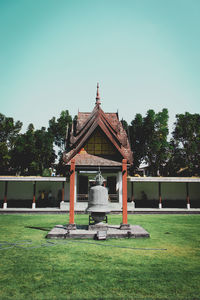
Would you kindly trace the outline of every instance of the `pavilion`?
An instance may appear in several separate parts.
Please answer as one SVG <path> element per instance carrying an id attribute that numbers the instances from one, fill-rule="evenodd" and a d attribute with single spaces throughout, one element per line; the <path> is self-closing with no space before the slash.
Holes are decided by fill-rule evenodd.
<path id="1" fill-rule="evenodd" d="M 73 124 L 70 134 L 70 142 L 68 152 L 65 152 L 63 156 L 64 164 L 69 168 L 73 165 L 74 169 L 70 171 L 75 175 L 70 177 L 70 181 L 71 191 L 73 188 L 73 194 L 72 196 L 75 202 L 87 202 L 89 189 L 93 183 L 94 173 L 100 169 L 105 180 L 104 185 L 108 188 L 109 198 L 110 202 L 116 202 L 122 204 L 123 188 L 123 176 L 127 176 L 127 170 L 125 175 L 122 170 L 123 163 L 126 169 L 130 167 L 133 163 L 133 156 L 126 132 L 119 120 L 118 113 L 106 113 L 102 110 L 99 92 L 99 86 L 97 83 L 97 89 L 95 106 L 92 112 L 78 112 L 76 124 Z M 64 208 L 65 203 L 61 203 L 61 208 Z M 127 178 L 125 183 L 127 186 Z M 125 187 L 123 191 L 127 190 Z"/>

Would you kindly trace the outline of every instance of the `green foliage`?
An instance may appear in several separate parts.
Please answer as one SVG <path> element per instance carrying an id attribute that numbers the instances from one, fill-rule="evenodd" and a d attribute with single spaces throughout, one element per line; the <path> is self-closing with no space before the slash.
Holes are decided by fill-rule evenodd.
<path id="1" fill-rule="evenodd" d="M 66 139 L 68 138 L 67 129 L 70 129 L 72 119 L 67 110 L 61 112 L 60 116 L 57 120 L 54 116 L 49 122 L 49 127 L 47 131 L 45 127 L 43 127 L 39 130 L 35 130 L 33 124 L 30 124 L 27 129 L 26 133 L 20 134 L 19 132 L 23 124 L 19 121 L 15 122 L 12 118 L 8 118 L 1 114 L 0 115 L 0 174 L 10 174 L 33 175 L 42 175 L 45 169 L 49 169 L 55 161 L 56 156 L 54 148 L 55 144 L 59 150 L 59 160 L 61 161 L 62 154 L 66 145 Z M 62 166 L 59 163 L 61 170 Z"/>
<path id="2" fill-rule="evenodd" d="M 141 114 L 137 114 L 129 126 L 125 120 L 121 120 L 122 124 L 128 135 L 133 153 L 134 161 L 132 173 L 136 173 L 141 163 L 145 163 L 148 167 L 150 175 L 155 176 L 159 174 L 163 176 L 169 175 L 172 176 L 187 176 L 196 175 L 200 176 L 200 115 L 187 113 L 176 115 L 176 119 L 174 132 L 172 133 L 173 137 L 170 142 L 167 140 L 168 132 L 168 110 L 164 108 L 161 112 L 155 113 L 154 110 L 148 110 L 144 118 Z M 20 121 L 15 122 L 13 119 L 0 114 L 0 174 L 43 175 L 44 169 L 48 169 L 53 166 L 56 157 L 55 150 L 56 145 L 58 153 L 57 173 L 66 175 L 66 170 L 63 165 L 62 156 L 63 152 L 69 149 L 70 132 L 72 125 L 72 118 L 67 110 L 61 112 L 59 118 L 53 117 L 49 122 L 49 129 L 43 127 L 39 130 L 35 130 L 33 123 L 28 126 L 26 133 L 22 134 L 20 132 L 22 125 Z M 77 115 L 73 120 L 73 130 L 76 132 Z"/>
<path id="3" fill-rule="evenodd" d="M 13 118 L 7 117 L 0 113 L 0 141 L 1 143 L 5 142 L 9 150 L 12 149 L 13 144 L 17 136 L 21 129 L 22 125 L 22 124 L 20 121 L 14 122 Z"/>
<path id="4" fill-rule="evenodd" d="M 10 243 L 19 241 L 23 244 L 8 248 L 0 251 L 1 258 L 0 263 L 0 299 L 32 299 L 36 300 L 43 299 L 130 299 L 154 300 L 158 299 L 183 300 L 200 299 L 199 273 L 200 261 L 199 246 L 200 238 L 200 215 L 128 215 L 129 223 L 142 225 L 149 232 L 151 237 L 147 239 L 110 239 L 105 241 L 81 240 L 72 241 L 66 240 L 50 240 L 48 244 L 45 235 L 57 224 L 67 224 L 69 215 L 0 215 L 0 240 Z M 88 215 L 75 215 L 76 224 L 88 224 Z M 120 224 L 122 215 L 112 215 L 108 217 L 109 224 Z M 168 250 L 142 250 L 142 249 L 166 249 Z M 30 244 L 25 243 L 29 240 Z"/>
<path id="5" fill-rule="evenodd" d="M 171 174 L 175 174 L 178 172 L 179 175 L 189 176 L 196 175 L 200 176 L 200 114 L 191 114 L 187 112 L 184 114 L 180 114 L 176 115 L 175 128 L 173 132 L 173 138 L 171 142 L 172 147 L 171 158 L 170 163 L 169 161 L 170 166 Z"/>
<path id="6" fill-rule="evenodd" d="M 164 167 L 168 157 L 169 144 L 167 140 L 168 132 L 168 109 L 163 109 L 160 113 L 155 114 L 153 110 L 149 110 L 144 120 L 144 124 L 145 146 L 145 161 L 149 166 L 150 173 L 156 177 L 158 171 L 162 176 L 162 171 Z"/>
<path id="7" fill-rule="evenodd" d="M 50 177 L 51 175 L 51 170 L 46 168 L 43 170 L 42 176 L 46 177 Z"/>
<path id="8" fill-rule="evenodd" d="M 135 119 L 131 122 L 131 126 L 129 126 L 129 131 L 131 148 L 133 152 L 134 164 L 134 170 L 136 170 L 140 165 L 144 158 L 144 145 L 145 139 L 144 141 L 143 126 L 143 118 L 141 114 L 136 114 Z"/>
<path id="9" fill-rule="evenodd" d="M 127 124 L 126 120 L 123 119 L 119 122 L 121 122 L 124 129 L 128 134 L 128 122 Z"/>
<path id="10" fill-rule="evenodd" d="M 11 159 L 10 154 L 8 148 L 5 142 L 0 142 L 0 170 L 1 172 L 4 171 L 9 168 L 9 167 L 10 157 Z"/>
<path id="11" fill-rule="evenodd" d="M 54 116 L 49 122 L 49 126 L 48 130 L 52 135 L 54 139 L 54 143 L 57 147 L 58 151 L 58 157 L 59 161 L 56 167 L 56 170 L 57 174 L 65 174 L 65 167 L 63 164 L 62 156 L 64 151 L 68 148 L 70 135 L 70 132 L 72 124 L 72 118 L 68 110 L 66 110 L 61 112 L 60 116 L 57 120 Z"/>
<path id="12" fill-rule="evenodd" d="M 129 126 L 129 130 L 131 147 L 133 152 L 134 160 L 134 172 L 138 169 L 141 163 L 144 162 L 147 164 L 151 175 L 156 176 L 158 171 L 161 175 L 165 166 L 169 153 L 169 144 L 167 140 L 168 132 L 168 109 L 163 109 L 162 111 L 156 114 L 153 110 L 149 110 L 144 118 L 141 114 L 136 114 L 135 119 L 131 122 L 131 126 Z"/>
<path id="13" fill-rule="evenodd" d="M 53 138 L 52 134 L 47 131 L 46 131 L 45 127 L 42 127 L 41 130 L 36 130 L 35 133 L 35 144 L 36 162 L 38 163 L 40 174 L 42 174 L 42 173 L 45 168 L 49 168 L 54 162 L 56 157 L 55 152 L 53 148 Z"/>
<path id="14" fill-rule="evenodd" d="M 43 127 L 39 130 L 34 131 L 34 127 L 31 123 L 28 127 L 27 132 L 19 135 L 15 143 L 15 147 L 12 151 L 12 166 L 16 172 L 22 175 L 42 175 L 45 168 L 49 168 L 54 162 L 56 157 L 55 152 L 53 148 L 53 138 L 51 134 Z"/>
<path id="15" fill-rule="evenodd" d="M 61 112 L 60 116 L 56 121 L 56 118 L 54 116 L 49 122 L 49 127 L 48 131 L 53 135 L 55 145 L 59 147 L 60 155 L 65 150 L 66 142 L 66 141 L 68 137 L 68 133 L 72 123 L 72 118 L 69 114 L 69 111 L 67 110 Z"/>
<path id="16" fill-rule="evenodd" d="M 0 113 L 0 173 L 7 174 L 9 173 L 11 156 L 11 150 L 12 150 L 17 137 L 21 129 L 22 125 L 21 121 L 14 122 L 13 118 L 7 117 Z"/>

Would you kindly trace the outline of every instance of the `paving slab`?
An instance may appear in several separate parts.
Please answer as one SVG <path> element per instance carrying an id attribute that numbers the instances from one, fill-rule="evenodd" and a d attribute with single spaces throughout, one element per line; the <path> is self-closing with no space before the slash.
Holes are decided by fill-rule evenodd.
<path id="1" fill-rule="evenodd" d="M 46 238 L 53 239 L 96 239 L 99 235 L 99 234 L 98 230 L 88 230 L 88 226 L 86 225 L 80 225 L 74 230 L 70 230 L 64 225 L 57 225 L 47 234 Z M 120 225 L 107 225 L 107 227 L 105 230 L 106 238 L 145 238 L 150 237 L 150 235 L 144 228 L 139 225 L 132 225 L 127 229 L 120 229 Z"/>

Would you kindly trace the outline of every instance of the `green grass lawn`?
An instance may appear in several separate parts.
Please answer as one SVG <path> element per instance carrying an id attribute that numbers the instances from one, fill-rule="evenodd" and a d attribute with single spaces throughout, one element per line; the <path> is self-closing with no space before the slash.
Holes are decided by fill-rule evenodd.
<path id="1" fill-rule="evenodd" d="M 48 231 L 56 224 L 66 224 L 69 216 L 61 215 L 0 215 L 0 299 L 60 299 L 185 299 L 200 299 L 200 215 L 129 215 L 129 223 L 143 226 L 152 236 L 148 239 L 112 239 L 105 241 L 96 241 L 90 240 L 78 241 L 58 240 L 53 244 L 48 243 L 45 237 Z M 74 218 L 77 224 L 88 224 L 88 215 L 78 215 Z M 109 217 L 109 224 L 121 224 L 121 215 L 113 215 Z M 168 250 L 143 250 L 147 249 L 166 249 Z M 16 243 L 15 247 L 10 243 Z"/>

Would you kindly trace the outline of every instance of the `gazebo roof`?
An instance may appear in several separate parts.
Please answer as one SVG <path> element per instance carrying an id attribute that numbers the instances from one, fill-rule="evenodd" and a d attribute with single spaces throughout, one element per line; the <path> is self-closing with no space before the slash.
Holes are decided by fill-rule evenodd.
<path id="1" fill-rule="evenodd" d="M 93 155 L 89 154 L 86 152 L 84 153 L 80 153 L 76 154 L 74 158 L 76 162 L 76 165 L 89 166 L 111 166 L 115 167 L 117 166 L 121 167 L 122 165 L 122 163 L 120 162 L 108 159 Z M 70 160 L 67 164 L 69 165 L 70 164 Z"/>
<path id="2" fill-rule="evenodd" d="M 91 113 L 85 112 L 79 112 L 77 120 L 76 131 L 75 131 L 73 125 L 71 130 L 70 139 L 70 151 L 64 154 L 63 158 L 65 163 L 68 165 L 71 159 L 76 157 L 76 164 L 82 165 L 82 161 L 83 159 L 85 164 L 86 160 L 88 164 L 95 162 L 96 163 L 104 164 L 106 160 L 109 165 L 113 165 L 113 160 L 101 158 L 99 156 L 89 155 L 88 153 L 87 159 L 83 156 L 77 156 L 88 140 L 98 127 L 102 131 L 121 157 L 126 159 L 131 165 L 133 161 L 132 153 L 126 132 L 123 127 L 121 122 L 119 120 L 117 113 L 106 113 L 101 109 L 100 104 L 100 98 L 97 86 L 97 95 L 95 107 Z"/>

